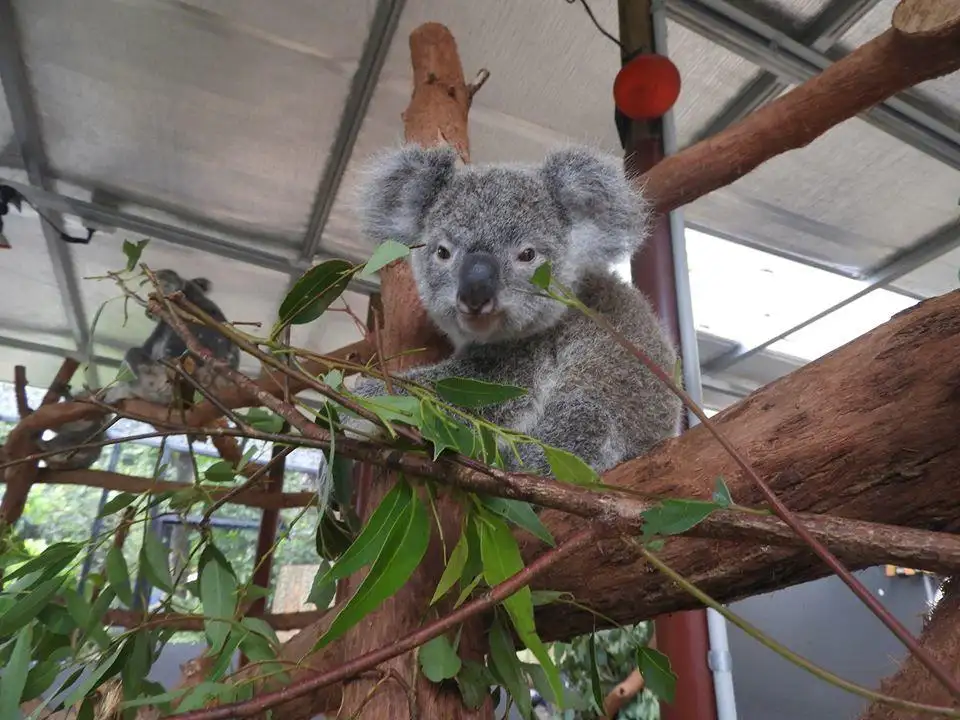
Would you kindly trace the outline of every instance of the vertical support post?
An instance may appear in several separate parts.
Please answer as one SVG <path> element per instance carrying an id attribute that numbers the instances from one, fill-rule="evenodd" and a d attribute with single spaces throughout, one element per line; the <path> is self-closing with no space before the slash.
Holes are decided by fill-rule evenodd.
<path id="1" fill-rule="evenodd" d="M 667 655 L 678 678 L 675 701 L 671 704 L 661 703 L 661 720 L 717 720 L 717 710 L 712 677 L 708 662 L 710 648 L 706 613 L 702 609 L 665 615 L 655 619 L 656 644 L 659 650 Z M 666 214 L 655 219 L 644 247 L 631 260 L 631 274 L 634 285 L 648 297 L 674 342 L 683 352 L 685 344 L 690 344 L 690 333 L 683 332 L 678 302 L 676 265 L 672 232 L 679 230 Z M 617 124 L 624 148 L 626 170 L 632 174 L 642 174 L 663 159 L 665 153 L 663 120 L 646 122 L 630 120 L 617 111 Z M 619 0 L 621 60 L 624 65 L 637 55 L 656 51 L 652 0 Z M 683 353 L 686 368 L 687 353 Z"/>

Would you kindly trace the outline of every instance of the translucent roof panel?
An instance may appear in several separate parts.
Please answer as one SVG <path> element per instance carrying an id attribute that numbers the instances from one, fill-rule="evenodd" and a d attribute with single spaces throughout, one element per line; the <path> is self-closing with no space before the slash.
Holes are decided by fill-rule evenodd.
<path id="1" fill-rule="evenodd" d="M 887 321 L 894 315 L 914 305 L 917 301 L 901 294 L 883 290 L 875 290 L 820 320 L 770 346 L 771 351 L 780 352 L 806 360 L 814 360 L 852 341 Z"/>
<path id="2" fill-rule="evenodd" d="M 926 296 L 935 296 L 954 291 L 960 288 L 960 249 L 956 249 L 925 265 L 913 272 L 901 278 L 894 283 L 895 287 Z M 960 234 L 960 227 L 958 227 L 957 233 Z"/>
<path id="3" fill-rule="evenodd" d="M 955 218 L 960 190 L 960 174 L 856 118 L 837 126 L 806 147 L 775 157 L 738 181 L 700 199 L 685 208 L 686 219 L 699 226 L 846 271 L 863 272 Z"/>
<path id="4" fill-rule="evenodd" d="M 265 3 L 211 3 L 229 14 L 226 18 L 197 11 L 188 4 L 125 0 L 91 0 L 81 3 L 32 0 L 19 3 L 25 57 L 42 119 L 42 129 L 51 165 L 59 175 L 83 185 L 153 198 L 155 205 L 175 207 L 244 229 L 283 234 L 298 242 L 306 225 L 320 177 L 367 30 L 368 10 L 349 0 L 314 3 L 299 0 Z M 297 25 L 299 44 L 285 33 Z M 326 28 L 310 41 L 311 28 Z"/>
<path id="5" fill-rule="evenodd" d="M 736 0 L 733 4 L 768 24 L 782 31 L 795 35 L 800 34 L 819 14 L 830 5 L 833 0 Z"/>

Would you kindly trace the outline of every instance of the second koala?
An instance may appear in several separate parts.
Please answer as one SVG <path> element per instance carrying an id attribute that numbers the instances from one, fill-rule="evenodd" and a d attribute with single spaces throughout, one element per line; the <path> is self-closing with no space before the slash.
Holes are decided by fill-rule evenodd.
<path id="1" fill-rule="evenodd" d="M 584 148 L 555 150 L 538 166 L 504 165 L 459 166 L 454 149 L 406 146 L 377 158 L 361 196 L 361 217 L 365 234 L 377 243 L 392 239 L 413 247 L 409 260 L 421 301 L 434 323 L 450 338 L 456 350 L 449 360 L 401 373 L 401 377 L 426 385 L 446 377 L 463 377 L 524 387 L 528 395 L 479 410 L 485 419 L 576 454 L 599 473 L 643 453 L 677 431 L 682 406 L 673 393 L 590 318 L 539 292 L 530 281 L 540 264 L 550 262 L 552 277 L 570 290 L 670 374 L 678 357 L 645 297 L 614 275 L 611 265 L 632 255 L 645 239 L 649 209 L 625 177 L 620 164 Z M 551 472 L 541 447 L 526 443 L 520 447 L 522 470 L 550 476 Z M 363 378 L 353 392 L 365 398 L 386 393 L 382 382 Z"/>

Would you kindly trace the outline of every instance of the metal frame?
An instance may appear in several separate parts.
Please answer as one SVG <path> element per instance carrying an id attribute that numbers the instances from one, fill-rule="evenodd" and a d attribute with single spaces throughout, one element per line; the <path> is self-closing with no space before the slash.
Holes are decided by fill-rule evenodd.
<path id="1" fill-rule="evenodd" d="M 741 120 L 751 113 L 777 97 L 789 87 L 789 83 L 783 81 L 776 74 L 764 71 L 724 107 L 707 126 L 694 136 L 694 142 L 699 142 L 719 132 Z M 849 30 L 878 4 L 881 0 L 840 0 L 826 7 L 805 34 L 811 48 L 819 52 L 827 52 L 833 48 L 845 33 Z"/>
<path id="2" fill-rule="evenodd" d="M 300 256 L 301 261 L 310 262 L 317 252 L 355 145 L 405 5 L 407 0 L 380 0 L 377 4 L 367 39 L 344 106 L 335 140 L 323 172 Z"/>
<path id="3" fill-rule="evenodd" d="M 665 6 L 669 16 L 680 24 L 790 83 L 801 83 L 829 67 L 834 62 L 821 52 L 805 45 L 735 7 L 727 0 L 672 0 Z M 865 121 L 903 142 L 956 169 L 960 168 L 960 117 L 952 116 L 928 102 L 901 94 L 887 99 L 862 115 Z"/>
<path id="4" fill-rule="evenodd" d="M 874 291 L 881 288 L 910 273 L 960 246 L 960 220 L 957 220 L 878 266 L 866 276 L 864 288 L 815 315 L 767 340 L 748 348 L 738 346 L 704 364 L 703 371 L 708 373 L 722 371 L 766 349 L 770 346 L 801 330 Z"/>
<path id="5" fill-rule="evenodd" d="M 17 146 L 31 185 L 44 190 L 51 190 L 51 181 L 47 173 L 48 164 L 39 130 L 39 121 L 21 47 L 18 18 L 12 0 L 0 0 L 0 79 L 3 85 L 4 98 L 12 119 Z M 41 220 L 42 231 L 54 272 L 55 280 L 59 290 L 68 325 L 79 352 L 86 355 L 90 338 L 87 317 L 83 303 L 73 259 L 61 238 L 59 229 Z M 54 213 L 50 221 L 61 223 L 63 219 Z"/>

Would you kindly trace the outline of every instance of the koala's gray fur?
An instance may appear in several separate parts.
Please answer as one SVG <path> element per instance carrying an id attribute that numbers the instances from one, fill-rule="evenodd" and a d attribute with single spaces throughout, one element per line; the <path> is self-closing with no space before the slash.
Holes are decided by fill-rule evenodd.
<path id="1" fill-rule="evenodd" d="M 599 473 L 642 453 L 678 430 L 682 404 L 671 391 L 589 317 L 541 294 L 529 281 L 539 264 L 550 261 L 553 278 L 573 292 L 671 375 L 678 356 L 646 298 L 614 275 L 611 266 L 638 251 L 646 234 L 650 209 L 624 176 L 622 165 L 583 147 L 555 150 L 538 166 L 504 165 L 458 166 L 454 149 L 407 146 L 381 155 L 371 166 L 368 180 L 359 200 L 364 232 L 377 243 L 391 239 L 413 246 L 409 259 L 422 303 L 435 323 L 452 341 L 456 351 L 449 360 L 403 373 L 403 377 L 422 384 L 448 377 L 466 377 L 527 388 L 527 396 L 479 410 L 486 419 L 577 454 Z M 524 470 L 549 475 L 549 466 L 540 448 L 527 443 L 521 453 Z M 386 393 L 382 382 L 363 378 L 353 392 L 365 398 Z"/>
<path id="2" fill-rule="evenodd" d="M 144 343 L 127 351 L 122 364 L 121 379 L 104 393 L 103 401 L 111 405 L 128 398 L 137 398 L 167 406 L 175 399 L 169 370 L 159 361 L 176 359 L 186 352 L 185 344 L 167 323 L 147 312 L 147 318 L 159 321 Z M 87 469 L 99 458 L 102 448 L 87 448 L 74 452 L 68 450 L 76 445 L 105 440 L 105 432 L 96 433 L 102 427 L 106 418 L 92 420 L 81 420 L 62 426 L 50 440 L 37 440 L 40 450 L 46 452 L 64 449 L 62 453 L 45 458 L 47 466 L 58 469 Z M 180 291 L 191 302 L 220 322 L 226 321 L 224 313 L 208 296 L 213 284 L 206 278 L 185 279 L 172 269 L 162 269 L 155 273 L 165 296 Z M 188 327 L 201 344 L 219 358 L 226 360 L 232 368 L 238 369 L 240 357 L 239 349 L 219 332 L 205 326 L 187 323 Z M 193 376 L 205 386 L 217 388 L 225 381 L 209 368 L 200 365 Z M 73 399 L 82 400 L 89 393 L 80 393 Z"/>

